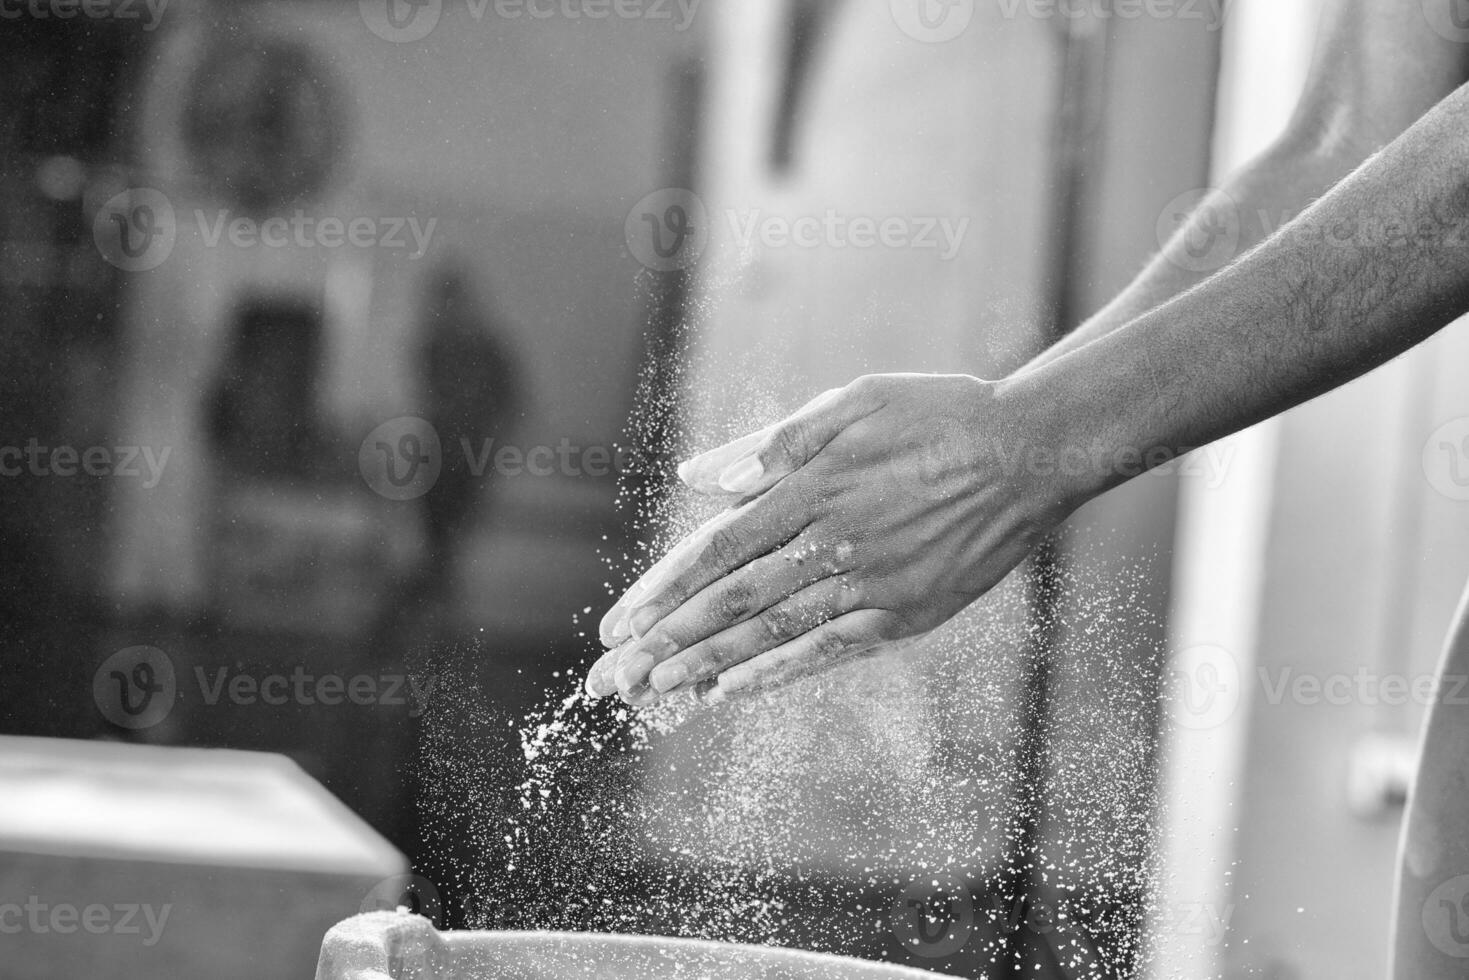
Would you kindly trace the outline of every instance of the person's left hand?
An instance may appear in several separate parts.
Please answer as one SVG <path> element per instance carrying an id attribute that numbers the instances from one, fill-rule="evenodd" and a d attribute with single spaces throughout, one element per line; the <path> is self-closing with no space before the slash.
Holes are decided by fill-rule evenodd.
<path id="1" fill-rule="evenodd" d="M 602 641 L 612 649 L 592 667 L 585 684 L 598 697 L 617 692 L 632 704 L 646 704 L 674 691 L 713 689 L 720 696 L 773 686 L 891 642 L 931 631 L 995 585 L 1084 495 L 1053 470 L 1041 475 L 1014 464 L 1035 447 L 1050 447 L 1038 412 L 1005 386 L 966 376 L 873 375 L 824 395 L 782 423 L 695 458 L 679 469 L 690 487 L 729 496 L 737 505 L 682 541 L 626 592 L 602 621 Z"/>

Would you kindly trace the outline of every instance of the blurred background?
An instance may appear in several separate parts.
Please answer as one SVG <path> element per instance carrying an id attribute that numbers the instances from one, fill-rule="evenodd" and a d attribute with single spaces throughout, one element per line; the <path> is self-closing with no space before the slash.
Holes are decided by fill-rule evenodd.
<path id="1" fill-rule="evenodd" d="M 43 2 L 4 8 L 0 97 L 0 529 L 3 654 L 0 902 L 174 906 L 161 943 L 35 927 L 13 936 L 17 976 L 90 975 L 305 975 L 327 924 L 406 895 L 447 926 L 481 925 L 459 871 L 484 851 L 424 830 L 438 795 L 424 745 L 433 685 L 467 675 L 476 694 L 473 756 L 490 775 L 470 806 L 502 806 L 523 778 L 516 723 L 589 662 L 600 612 L 665 531 L 668 464 L 678 453 L 775 419 L 819 391 L 873 370 L 1005 375 L 1080 322 L 1126 283 L 1208 185 L 1270 143 L 1293 108 L 1314 38 L 1316 3 L 1170 4 L 1128 17 L 1111 5 L 957 0 L 485 0 Z M 1377 375 L 1091 505 L 991 603 L 970 660 L 939 652 L 875 710 L 872 695 L 784 702 L 763 723 L 835 736 L 828 758 L 795 760 L 821 777 L 780 783 L 799 825 L 765 858 L 808 885 L 773 939 L 971 976 L 1340 977 L 1383 973 L 1395 833 L 1423 703 L 1361 692 L 1333 701 L 1271 696 L 1279 676 L 1428 677 L 1469 560 L 1461 461 L 1427 451 L 1469 403 L 1453 376 L 1469 342 L 1453 330 Z M 647 754 L 638 789 L 684 831 L 721 788 L 680 784 L 710 737 L 696 723 Z M 954 824 L 919 848 L 902 805 L 905 772 L 954 787 Z M 832 923 L 877 911 L 862 938 L 832 940 Z M 732 847 L 702 826 L 681 847 Z"/>

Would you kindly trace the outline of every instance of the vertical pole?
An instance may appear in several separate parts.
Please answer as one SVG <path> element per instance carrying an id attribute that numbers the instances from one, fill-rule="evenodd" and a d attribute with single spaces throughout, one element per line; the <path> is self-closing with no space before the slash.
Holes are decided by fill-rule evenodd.
<path id="1" fill-rule="evenodd" d="M 1097 137 L 1102 124 L 1107 66 L 1109 17 L 1088 14 L 1062 17 L 1056 22 L 1064 50 L 1053 141 L 1053 205 L 1050 221 L 1052 236 L 1048 264 L 1048 315 L 1039 338 L 1042 349 L 1050 346 L 1074 329 L 1083 310 L 1084 220 L 1089 182 L 1088 164 L 1095 165 L 1099 153 Z M 1020 777 L 1015 803 L 1017 827 L 1009 867 L 1014 890 L 1013 906 L 1020 911 L 1012 938 L 1010 976 L 1035 980 L 1037 959 L 1049 953 L 1053 975 L 1063 975 L 1045 936 L 1028 936 L 1024 922 L 1041 888 L 1042 809 L 1045 803 L 1044 787 L 1050 768 L 1048 741 L 1053 695 L 1051 680 L 1065 569 L 1065 532 L 1063 527 L 1037 549 L 1026 565 L 1029 653 L 1024 669 L 1023 706 L 1018 750 Z"/>

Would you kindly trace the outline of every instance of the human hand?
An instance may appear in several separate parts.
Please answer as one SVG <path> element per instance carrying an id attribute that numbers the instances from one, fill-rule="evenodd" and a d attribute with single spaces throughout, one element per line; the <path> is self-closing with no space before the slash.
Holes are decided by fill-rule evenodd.
<path id="1" fill-rule="evenodd" d="M 610 651 L 588 673 L 587 688 L 597 696 L 618 692 L 632 704 L 647 704 L 672 691 L 708 688 L 718 697 L 775 685 L 942 624 L 1002 579 L 1085 495 L 1063 472 L 1038 473 L 1014 464 L 1032 448 L 1050 446 L 1043 415 L 1006 386 L 966 376 L 884 375 L 867 377 L 817 398 L 786 421 L 701 455 L 680 467 L 680 477 L 698 490 L 733 497 L 739 504 L 684 539 L 637 581 L 603 619 L 601 634 Z"/>

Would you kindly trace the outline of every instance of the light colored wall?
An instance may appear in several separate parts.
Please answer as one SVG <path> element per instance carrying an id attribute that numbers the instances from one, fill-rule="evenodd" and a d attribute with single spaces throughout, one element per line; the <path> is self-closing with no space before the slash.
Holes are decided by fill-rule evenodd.
<path id="1" fill-rule="evenodd" d="M 692 376 L 687 426 L 690 444 L 697 447 L 780 417 L 823 389 L 878 371 L 962 372 L 995 377 L 1031 350 L 1041 318 L 1051 123 L 1060 49 L 1046 24 L 1025 17 L 1006 20 L 993 5 L 976 4 L 974 21 L 957 40 L 927 44 L 902 33 L 886 3 L 838 3 L 815 55 L 791 172 L 773 175 L 767 165 L 784 41 L 784 2 L 743 0 L 714 7 L 704 165 L 697 190 L 711 216 L 711 243 L 698 268 L 701 318 L 691 336 Z M 977 641 L 967 657 L 850 671 L 836 688 L 819 695 L 783 700 L 748 723 L 779 741 L 745 738 L 728 750 L 725 785 L 692 786 L 681 774 L 701 771 L 692 754 L 709 751 L 710 734 L 697 725 L 653 766 L 656 798 L 670 833 L 695 850 L 742 854 L 741 838 L 761 826 L 780 826 L 779 836 L 767 842 L 772 858 L 841 873 L 858 871 L 869 855 L 887 854 L 897 867 L 941 867 L 957 859 L 966 871 L 995 860 L 1003 843 L 997 829 L 1013 775 L 1002 771 L 1017 702 L 1018 658 L 1010 643 Z M 821 217 L 830 209 L 845 217 L 940 217 L 968 223 L 957 254 L 945 261 L 934 249 L 739 246 L 730 224 L 754 216 Z M 757 781 L 764 753 L 787 770 Z M 1013 620 L 1021 611 L 1013 593 L 997 615 Z M 982 730 L 948 730 L 946 724 L 980 725 Z M 955 707 L 984 703 L 992 714 Z M 976 777 L 959 789 L 964 766 Z M 723 812 L 718 822 L 705 823 L 705 812 Z"/>
<path id="2" fill-rule="evenodd" d="M 1272 692 L 1283 678 L 1402 677 L 1408 684 L 1431 675 L 1469 564 L 1469 506 L 1434 489 L 1446 476 L 1450 458 L 1440 453 L 1425 470 L 1424 448 L 1439 425 L 1469 414 L 1461 367 L 1469 353 L 1469 336 L 1459 324 L 1392 365 L 1231 441 L 1236 449 L 1228 484 L 1216 491 L 1187 486 L 1175 615 L 1176 647 L 1218 643 L 1239 672 L 1227 694 L 1239 704 L 1216 728 L 1170 733 L 1166 821 L 1169 848 L 1164 911 L 1176 928 L 1185 909 L 1228 920 L 1227 944 L 1202 931 L 1162 936 L 1158 977 L 1278 976 L 1302 979 L 1385 976 L 1392 886 L 1400 811 L 1359 815 L 1349 807 L 1349 776 L 1364 737 L 1384 736 L 1411 747 L 1423 714 L 1419 704 L 1390 705 L 1350 692 L 1344 704 L 1312 703 Z M 1284 12 L 1273 3 L 1242 0 L 1232 14 L 1216 159 L 1221 172 L 1238 165 L 1279 131 L 1295 101 L 1314 39 L 1316 3 Z"/>
<path id="3" fill-rule="evenodd" d="M 710 117 L 700 194 L 712 215 L 714 242 L 701 265 L 689 435 L 700 446 L 779 417 L 815 393 L 869 371 L 954 371 L 994 377 L 1015 367 L 1034 350 L 1046 321 L 1055 114 L 1061 48 L 1055 22 L 1002 15 L 1000 6 L 979 3 L 968 31 L 945 44 L 923 44 L 897 31 L 887 4 L 843 4 L 818 50 L 794 172 L 779 179 L 764 169 L 779 60 L 777 4 L 763 0 L 720 9 L 710 54 Z M 1020 582 L 1012 582 L 923 656 L 851 672 L 822 695 L 784 699 L 755 723 L 780 733 L 778 748 L 757 739 L 732 749 L 731 778 L 712 804 L 683 774 L 700 770 L 691 754 L 709 751 L 710 735 L 700 731 L 654 766 L 654 790 L 671 833 L 718 851 L 780 810 L 779 857 L 835 870 L 880 853 L 912 868 L 953 866 L 981 876 L 1004 853 L 1001 825 L 1011 792 L 1023 639 Z M 1103 586 L 1142 596 L 1143 632 L 1096 650 L 1084 601 L 1066 610 L 1077 622 L 1071 650 L 1093 650 L 1092 661 L 1062 664 L 1054 735 L 1068 753 L 1065 773 L 1052 786 L 1066 815 L 1046 826 L 1051 855 L 1102 859 L 1065 866 L 1061 878 L 1095 884 L 1132 860 L 1111 856 L 1148 792 L 1145 763 L 1152 736 L 1146 682 L 1128 698 L 1114 691 L 1099 659 L 1123 665 L 1162 642 L 1174 485 L 1162 479 L 1115 494 L 1079 516 L 1074 539 L 1083 588 Z M 1099 307 L 1157 249 L 1156 220 L 1169 199 L 1204 182 L 1215 39 L 1194 22 L 1117 22 L 1105 139 L 1088 169 L 1093 210 L 1083 228 L 1083 302 Z M 754 248 L 747 251 L 716 241 L 728 214 L 820 215 L 830 208 L 849 215 L 936 214 L 969 220 L 964 246 L 952 262 L 901 250 Z M 763 792 L 748 783 L 761 751 L 781 760 L 783 774 Z M 1121 741 L 1138 748 L 1131 770 L 1109 750 Z M 841 797 L 820 788 L 823 777 L 841 772 Z M 704 829 L 699 807 L 723 817 Z M 984 786 L 983 796 L 965 797 L 964 786 Z M 791 760 L 789 742 L 807 745 Z"/>
<path id="4" fill-rule="evenodd" d="M 1432 675 L 1469 568 L 1469 505 L 1439 492 L 1429 478 L 1444 480 L 1449 462 L 1430 441 L 1441 424 L 1469 416 L 1469 395 L 1460 366 L 1469 358 L 1469 335 L 1461 323 L 1378 373 L 1287 415 L 1282 424 L 1264 582 L 1264 599 L 1244 774 L 1236 815 L 1240 828 L 1235 885 L 1235 938 L 1227 962 L 1238 969 L 1272 962 L 1286 964 L 1303 980 L 1350 975 L 1385 976 L 1400 810 L 1393 808 L 1376 818 L 1351 812 L 1348 779 L 1364 737 L 1390 735 L 1411 746 L 1423 717 L 1421 700 L 1377 685 L 1382 678 L 1397 677 L 1409 688 Z M 1284 677 L 1351 678 L 1344 700 L 1335 703 L 1306 688 L 1302 697 L 1270 695 L 1261 670 L 1277 685 Z"/>
<path id="5" fill-rule="evenodd" d="M 672 67 L 694 49 L 701 21 L 682 33 L 666 22 L 501 19 L 492 2 L 478 20 L 467 2 L 446 2 L 438 27 L 420 42 L 390 43 L 369 32 L 356 3 L 260 3 L 237 7 L 179 0 L 145 86 L 141 163 L 151 182 L 162 184 L 181 214 L 212 203 L 187 179 L 178 150 L 177 111 L 201 43 L 238 23 L 311 44 L 348 94 L 348 146 L 342 178 L 321 210 L 350 215 L 415 214 L 438 222 L 430 253 L 423 260 L 287 250 L 268 255 L 204 248 L 187 218 L 167 264 L 130 279 L 129 341 L 120 427 L 124 441 L 174 447 L 165 482 L 149 492 L 122 485 L 116 501 L 111 588 L 124 602 L 190 609 L 200 601 L 208 568 L 201 530 L 208 521 L 208 473 L 196 410 L 219 357 L 225 316 L 245 290 L 291 291 L 318 298 L 336 269 L 340 302 L 332 304 L 333 363 L 328 370 L 328 405 L 339 421 L 359 427 L 418 407 L 412 372 L 423 277 L 433 260 L 452 253 L 465 259 L 484 306 L 494 312 L 524 372 L 526 419 L 509 437 L 522 444 L 610 445 L 620 440 L 643 350 L 641 331 L 647 297 L 623 238 L 623 220 L 632 204 L 664 181 Z M 612 481 L 530 478 L 500 482 L 496 521 L 467 545 L 461 602 L 466 621 L 507 631 L 565 630 L 572 620 L 568 596 L 599 589 L 603 569 L 590 556 L 615 522 Z"/>

